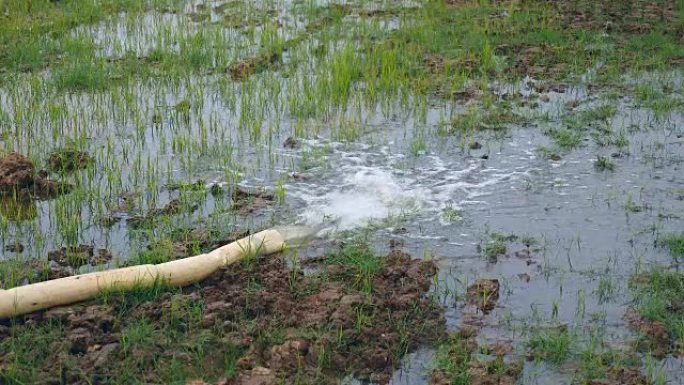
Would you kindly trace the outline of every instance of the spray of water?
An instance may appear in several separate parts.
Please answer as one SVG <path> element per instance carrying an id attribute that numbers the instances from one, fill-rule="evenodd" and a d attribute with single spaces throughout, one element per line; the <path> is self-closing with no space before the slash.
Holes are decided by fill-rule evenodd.
<path id="1" fill-rule="evenodd" d="M 460 162 L 447 163 L 437 156 L 426 156 L 417 164 L 406 168 L 406 159 L 401 155 L 392 155 L 384 147 L 375 153 L 364 147 L 363 151 L 335 151 L 330 163 L 335 164 L 335 170 L 308 181 L 295 183 L 287 186 L 288 194 L 303 202 L 305 207 L 299 218 L 299 223 L 327 231 L 348 230 L 365 226 L 371 221 L 379 221 L 406 213 L 413 213 L 418 219 L 438 216 L 446 206 L 458 210 L 466 205 L 485 204 L 476 198 L 487 194 L 490 186 L 516 178 L 519 174 L 514 171 L 500 170 L 486 167 L 481 159 L 467 159 Z"/>

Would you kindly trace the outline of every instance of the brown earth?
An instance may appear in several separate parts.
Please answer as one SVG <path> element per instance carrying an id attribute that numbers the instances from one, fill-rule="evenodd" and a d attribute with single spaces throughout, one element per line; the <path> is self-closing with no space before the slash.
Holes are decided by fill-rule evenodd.
<path id="1" fill-rule="evenodd" d="M 395 249 L 387 257 L 385 263 L 373 279 L 371 293 L 360 292 L 348 279 L 338 279 L 325 273 L 310 275 L 288 268 L 283 257 L 272 256 L 226 268 L 214 274 L 198 286 L 177 292 L 165 292 L 147 301 L 131 302 L 130 297 L 114 295 L 108 297 L 106 302 L 99 301 L 32 314 L 5 324 L 0 332 L 0 348 L 25 327 L 32 332 L 38 328 L 59 325 L 59 335 L 47 347 L 51 357 L 42 363 L 14 369 L 31 376 L 32 383 L 47 384 L 56 379 L 72 384 L 110 383 L 124 372 L 145 383 L 158 383 L 172 362 L 195 370 L 205 380 L 220 378 L 224 372 L 226 351 L 237 351 L 234 374 L 217 383 L 249 385 L 283 383 L 335 384 L 341 376 L 352 373 L 359 377 L 385 384 L 403 356 L 422 344 L 434 342 L 444 335 L 443 309 L 426 295 L 436 270 L 434 262 L 414 259 Z M 132 346 L 123 344 L 130 332 L 141 320 L 157 329 L 160 336 L 154 343 Z M 199 337 L 204 341 L 218 341 L 198 363 L 194 354 L 186 354 L 187 348 Z M 202 312 L 191 320 L 179 319 L 174 309 L 193 303 L 202 303 Z M 16 353 L 0 350 L 0 368 L 17 361 Z M 183 338 L 162 338 L 182 326 Z M 355 274 L 354 267 L 335 265 L 333 270 Z"/>
<path id="2" fill-rule="evenodd" d="M 74 150 L 61 150 L 50 153 L 48 160 L 48 166 L 51 171 L 58 172 L 69 172 L 87 167 L 89 164 L 93 162 L 93 158 L 86 152 Z"/>
<path id="3" fill-rule="evenodd" d="M 133 228 L 137 228 L 154 223 L 155 219 L 160 216 L 166 215 L 168 216 L 177 215 L 183 212 L 193 212 L 200 207 L 197 205 L 184 206 L 180 199 L 173 199 L 161 208 L 156 208 L 150 209 L 145 215 L 137 215 L 129 217 L 126 223 Z"/>
<path id="4" fill-rule="evenodd" d="M 10 191 L 14 189 L 30 188 L 34 182 L 35 169 L 33 163 L 26 157 L 17 153 L 11 153 L 0 159 L 0 189 L 3 191 Z"/>
<path id="5" fill-rule="evenodd" d="M 475 385 L 515 385 L 522 372 L 522 364 L 513 359 L 509 359 L 512 355 L 512 346 L 507 343 L 499 343 L 490 348 L 477 346 L 477 330 L 464 325 L 460 330 L 450 336 L 448 356 L 459 372 L 455 373 L 449 373 L 443 369 L 438 369 L 432 373 L 429 381 L 430 385 L 452 385 L 452 375 L 460 379 L 468 378 L 468 384 Z M 479 350 L 480 354 L 475 354 Z"/>
<path id="6" fill-rule="evenodd" d="M 273 203 L 275 198 L 272 194 L 262 191 L 251 191 L 241 188 L 237 188 L 233 194 L 233 202 L 232 207 L 239 215 L 244 215 L 252 213 Z"/>
<path id="7" fill-rule="evenodd" d="M 244 80 L 252 75 L 260 72 L 275 64 L 280 60 L 281 56 L 279 53 L 264 53 L 233 63 L 229 68 L 230 77 L 234 80 Z"/>
<path id="8" fill-rule="evenodd" d="M 558 14 L 562 16 L 562 22 L 565 27 L 575 29 L 609 32 L 615 31 L 628 34 L 643 33 L 649 32 L 656 27 L 667 26 L 667 32 L 674 33 L 679 33 L 678 36 L 682 36 L 681 25 L 676 22 L 678 16 L 676 2 L 644 0 L 625 0 L 627 1 L 601 2 L 553 1 L 552 4 L 558 9 Z"/>
<path id="9" fill-rule="evenodd" d="M 684 43 L 684 28 L 677 20 L 678 16 L 676 2 L 666 2 L 643 0 L 613 1 L 596 2 L 560 1 L 546 1 L 555 11 L 555 18 L 564 29 L 578 31 L 594 31 L 598 33 L 610 33 L 619 38 L 617 44 L 624 44 L 632 36 L 660 30 L 664 33 L 680 37 L 680 41 Z M 557 47 L 546 45 L 532 46 L 525 44 L 519 44 L 513 45 L 503 44 L 496 47 L 497 53 L 501 55 L 511 57 L 513 61 L 511 72 L 519 76 L 529 75 L 535 78 L 562 79 L 568 70 L 568 64 L 554 60 Z M 671 65 L 680 64 L 684 59 L 680 56 L 669 59 Z M 452 5 L 461 6 L 462 1 L 451 1 Z M 493 22 L 497 22 L 498 17 L 494 17 Z"/>
<path id="10" fill-rule="evenodd" d="M 499 341 L 490 345 L 478 341 L 478 335 L 485 322 L 485 315 L 472 313 L 464 310 L 461 314 L 462 324 L 456 332 L 452 332 L 442 347 L 447 347 L 446 354 L 450 362 L 449 369 L 439 368 L 433 371 L 429 381 L 429 385 L 449 385 L 455 381 L 460 384 L 467 379 L 467 383 L 473 385 L 515 385 L 522 372 L 523 365 L 515 358 L 514 349 L 510 341 Z M 467 288 L 466 297 L 466 302 L 478 307 L 485 314 L 494 308 L 499 297 L 499 281 L 495 279 L 478 279 L 475 283 Z"/>
<path id="11" fill-rule="evenodd" d="M 285 148 L 292 149 L 296 149 L 300 147 L 301 144 L 299 140 L 293 137 L 289 137 L 284 141 L 283 146 Z"/>
<path id="12" fill-rule="evenodd" d="M 236 241 L 249 235 L 250 230 L 233 232 L 223 237 L 216 237 L 207 230 L 200 228 L 196 228 L 191 230 L 184 236 L 180 239 L 174 242 L 172 246 L 172 259 L 184 258 L 195 254 L 196 249 L 204 251 L 214 249 L 219 247 Z M 154 245 L 150 245 L 150 249 L 154 247 Z"/>
<path id="13" fill-rule="evenodd" d="M 648 320 L 644 318 L 636 311 L 632 309 L 625 312 L 625 318 L 628 322 L 631 328 L 637 331 L 643 338 L 637 342 L 637 349 L 643 351 L 650 352 L 654 357 L 663 358 L 670 352 L 670 345 L 671 339 L 666 326 L 663 322 Z"/>
<path id="14" fill-rule="evenodd" d="M 478 308 L 485 314 L 491 311 L 496 305 L 496 303 L 499 298 L 499 291 L 500 285 L 498 279 L 483 279 L 481 278 L 476 280 L 476 282 L 468 287 L 465 296 L 466 302 Z"/>
<path id="15" fill-rule="evenodd" d="M 595 379 L 590 381 L 588 385 L 646 385 L 650 383 L 641 372 L 640 367 L 615 367 L 609 371 L 607 378 L 603 379 Z"/>
<path id="16" fill-rule="evenodd" d="M 42 171 L 36 172 L 35 166 L 26 156 L 13 152 L 0 158 L 0 194 L 11 195 L 15 195 L 16 199 L 23 202 L 29 201 L 33 199 L 48 199 L 53 198 L 60 194 L 66 193 L 71 187 L 67 184 L 58 182 L 50 179 L 46 171 Z"/>
<path id="17" fill-rule="evenodd" d="M 90 245 L 78 245 L 80 246 L 63 247 L 57 250 L 48 252 L 48 260 L 53 261 L 62 266 L 79 267 L 88 264 L 95 266 L 99 264 L 103 264 L 109 262 L 112 258 L 111 253 L 106 249 L 98 249 L 96 254 L 94 247 Z"/>
<path id="18" fill-rule="evenodd" d="M 13 253 L 21 253 L 24 251 L 25 247 L 24 245 L 20 243 L 14 242 L 15 243 L 10 243 L 5 246 L 5 251 Z"/>

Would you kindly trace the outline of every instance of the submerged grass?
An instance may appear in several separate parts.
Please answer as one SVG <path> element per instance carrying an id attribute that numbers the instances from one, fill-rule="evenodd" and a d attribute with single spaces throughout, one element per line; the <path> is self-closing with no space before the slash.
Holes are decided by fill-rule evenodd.
<path id="1" fill-rule="evenodd" d="M 663 237 L 660 242 L 664 246 L 668 248 L 672 257 L 677 260 L 684 258 L 684 232 L 679 234 L 668 234 Z"/>
<path id="2" fill-rule="evenodd" d="M 556 330 L 543 331 L 531 337 L 528 342 L 528 347 L 531 351 L 533 356 L 553 363 L 557 365 L 562 365 L 569 355 L 571 347 L 575 338 L 566 328 Z"/>
<path id="3" fill-rule="evenodd" d="M 78 25 L 91 24 L 122 12 L 138 13 L 153 9 L 172 9 L 181 3 L 176 0 L 148 0 L 142 1 L 120 0 L 94 0 L 82 1 L 74 0 L 56 1 L 42 0 L 29 2 L 18 0 L 7 0 L 0 3 L 0 68 L 16 71 L 32 71 L 42 69 L 48 65 L 59 61 L 73 59 L 74 52 L 63 45 L 68 31 Z"/>
<path id="4" fill-rule="evenodd" d="M 642 340 L 640 344 L 643 349 L 652 352 L 660 357 L 669 352 L 679 355 L 684 354 L 684 307 L 682 303 L 684 296 L 684 273 L 666 270 L 662 268 L 655 268 L 650 271 L 633 277 L 631 284 L 634 294 L 636 316 L 631 319 L 632 326 L 640 333 Z"/>

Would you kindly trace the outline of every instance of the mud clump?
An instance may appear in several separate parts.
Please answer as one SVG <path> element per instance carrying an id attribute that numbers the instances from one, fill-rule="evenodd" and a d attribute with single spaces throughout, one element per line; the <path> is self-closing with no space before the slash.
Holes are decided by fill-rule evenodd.
<path id="1" fill-rule="evenodd" d="M 283 146 L 285 148 L 292 149 L 296 149 L 300 147 L 301 144 L 300 141 L 293 137 L 289 137 L 284 141 Z"/>
<path id="2" fill-rule="evenodd" d="M 626 366 L 624 367 L 615 367 L 610 369 L 606 377 L 601 379 L 596 379 L 589 381 L 588 385 L 646 385 L 650 383 L 642 373 L 639 367 L 632 367 Z"/>
<path id="3" fill-rule="evenodd" d="M 36 172 L 34 164 L 25 156 L 14 152 L 0 158 L 0 194 L 7 195 L 12 195 L 17 201 L 26 202 L 35 199 L 49 199 L 68 192 L 70 189 L 70 185 L 49 179 L 47 172 L 43 171 Z"/>
<path id="4" fill-rule="evenodd" d="M 468 383 L 474 385 L 513 385 L 517 383 L 522 371 L 523 365 L 519 362 L 505 359 L 512 351 L 512 347 L 508 344 L 498 344 L 491 348 L 484 346 L 478 346 L 476 339 L 476 333 L 468 333 L 456 332 L 450 336 L 440 354 L 450 361 L 450 365 L 448 369 L 441 368 L 434 371 L 429 380 L 429 385 L 451 385 L 453 378 L 468 378 Z"/>
<path id="5" fill-rule="evenodd" d="M 448 362 L 448 364 L 438 364 L 431 374 L 428 384 L 435 385 L 451 385 L 454 379 L 468 379 L 467 383 L 475 385 L 513 385 L 517 383 L 522 373 L 523 366 L 521 360 L 514 358 L 514 348 L 510 341 L 498 341 L 490 345 L 485 342 L 479 342 L 478 335 L 485 322 L 485 315 L 463 311 L 460 318 L 462 323 L 458 330 L 449 334 L 448 338 L 442 341 L 437 353 L 437 363 Z M 465 296 L 466 302 L 477 307 L 485 314 L 494 308 L 499 295 L 500 285 L 498 279 L 478 279 L 475 283 L 469 286 Z"/>
<path id="6" fill-rule="evenodd" d="M 280 60 L 281 56 L 279 53 L 272 52 L 268 53 L 264 53 L 236 62 L 229 67 L 229 71 L 230 75 L 233 80 L 243 80 L 255 74 L 263 71 L 276 63 Z"/>
<path id="7" fill-rule="evenodd" d="M 178 259 L 194 255 L 196 250 L 208 251 L 236 241 L 251 234 L 250 230 L 240 231 L 235 231 L 223 236 L 219 236 L 206 229 L 196 228 L 188 231 L 182 238 L 173 241 L 171 248 L 171 255 L 172 259 Z M 153 244 L 148 246 L 149 249 L 153 249 L 156 246 Z"/>
<path id="8" fill-rule="evenodd" d="M 23 244 L 14 242 L 16 243 L 11 243 L 6 245 L 4 249 L 5 251 L 13 253 L 21 253 L 24 251 L 25 247 Z"/>
<path id="9" fill-rule="evenodd" d="M 233 194 L 233 200 L 232 209 L 241 215 L 246 215 L 270 205 L 275 201 L 274 195 L 263 191 L 251 191 L 241 188 L 237 188 Z"/>
<path id="10" fill-rule="evenodd" d="M 197 210 L 199 206 L 195 204 L 190 205 L 186 205 L 179 199 L 173 199 L 161 208 L 156 208 L 150 209 L 145 215 L 137 215 L 127 218 L 127 224 L 133 228 L 137 228 L 153 224 L 156 218 L 160 216 L 171 216 L 180 214 L 186 212 L 191 213 Z"/>
<path id="11" fill-rule="evenodd" d="M 670 349 L 670 336 L 667 327 L 663 322 L 655 320 L 649 320 L 644 318 L 634 310 L 630 310 L 625 314 L 625 318 L 628 322 L 631 328 L 638 332 L 643 338 L 638 341 L 636 346 L 638 350 L 649 352 L 655 357 L 662 358 L 668 354 Z"/>
<path id="12" fill-rule="evenodd" d="M 201 384 L 269 385 L 279 383 L 304 383 L 333 384 L 346 375 L 381 383 L 387 382 L 405 354 L 424 344 L 431 344 L 444 337 L 445 322 L 442 307 L 426 294 L 437 270 L 433 262 L 414 259 L 396 249 L 385 259 L 374 277 L 369 291 L 361 291 L 349 277 L 359 273 L 354 266 L 336 265 L 337 275 L 329 275 L 326 269 L 305 276 L 299 269 L 289 269 L 284 257 L 271 256 L 232 265 L 215 273 L 199 285 L 160 293 L 150 297 L 146 293 L 108 295 L 106 302 L 99 301 L 32 314 L 13 320 L 13 334 L 0 336 L 0 348 L 14 335 L 33 332 L 43 326 L 58 335 L 43 344 L 49 353 L 44 361 L 15 361 L 32 363 L 17 367 L 17 375 L 33 383 L 49 378 L 61 378 L 68 383 L 111 383 L 123 373 L 142 382 L 164 382 L 170 365 L 182 365 L 186 370 L 188 383 Z M 121 343 L 142 331 L 151 339 L 146 343 Z M 0 353 L 0 366 L 16 358 Z M 234 368 L 233 374 L 224 379 L 226 364 Z M 195 346 L 203 346 L 202 350 L 193 351 Z"/>
<path id="13" fill-rule="evenodd" d="M 476 279 L 476 282 L 468 287 L 465 296 L 467 303 L 476 307 L 484 313 L 487 313 L 494 309 L 499 298 L 499 293 L 500 285 L 498 279 L 481 279 Z"/>
<path id="14" fill-rule="evenodd" d="M 103 264 L 109 262 L 112 258 L 111 253 L 106 249 L 98 249 L 96 253 L 93 246 L 87 245 L 78 245 L 80 246 L 63 247 L 54 251 L 48 252 L 48 260 L 56 263 L 61 266 L 78 267 L 88 264 L 95 266 L 99 264 Z"/>
<path id="15" fill-rule="evenodd" d="M 589 4 L 567 1 L 554 2 L 558 12 L 562 17 L 562 23 L 565 28 L 609 32 L 617 31 L 629 35 L 647 33 L 653 30 L 656 26 L 665 28 L 671 33 L 676 33 L 677 25 L 675 21 L 677 17 L 676 2 L 659 2 L 647 0 L 632 0 L 617 2 L 602 2 Z"/>
<path id="16" fill-rule="evenodd" d="M 70 172 L 85 168 L 93 162 L 93 158 L 86 152 L 67 149 L 64 149 L 55 151 L 50 154 L 48 160 L 48 168 L 54 172 Z"/>
<path id="17" fill-rule="evenodd" d="M 31 187 L 34 182 L 35 169 L 33 163 L 26 157 L 17 153 L 11 153 L 0 159 L 0 190 L 4 192 L 12 192 L 10 191 Z"/>

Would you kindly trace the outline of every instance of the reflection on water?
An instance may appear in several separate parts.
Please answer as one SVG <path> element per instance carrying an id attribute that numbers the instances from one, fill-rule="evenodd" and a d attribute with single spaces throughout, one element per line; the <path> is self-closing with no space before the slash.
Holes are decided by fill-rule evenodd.
<path id="1" fill-rule="evenodd" d="M 36 204 L 33 200 L 17 198 L 13 196 L 3 195 L 5 196 L 0 196 L 0 214 L 9 221 L 15 222 L 18 221 L 26 221 L 35 219 L 38 214 Z"/>

